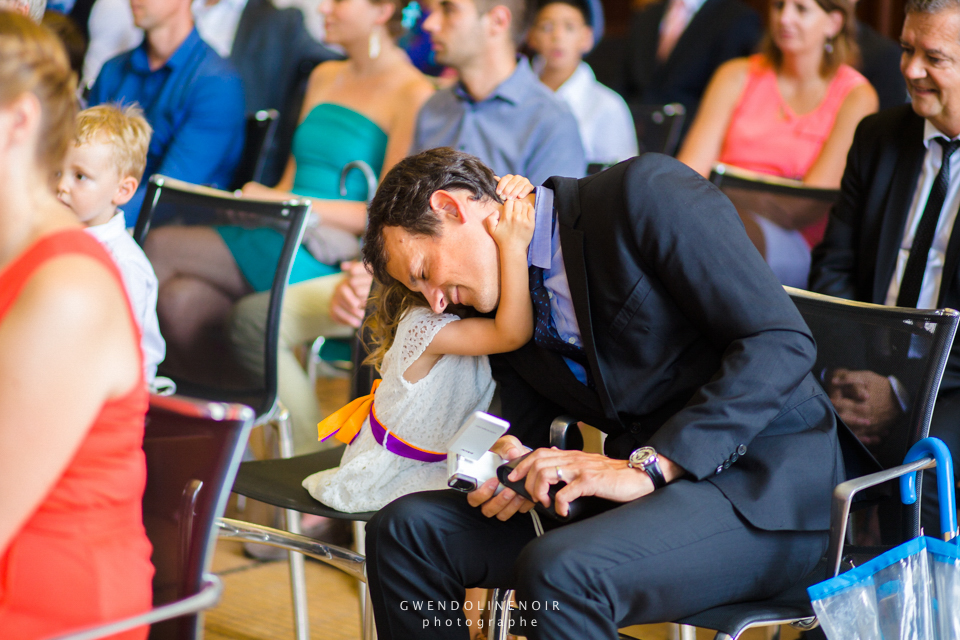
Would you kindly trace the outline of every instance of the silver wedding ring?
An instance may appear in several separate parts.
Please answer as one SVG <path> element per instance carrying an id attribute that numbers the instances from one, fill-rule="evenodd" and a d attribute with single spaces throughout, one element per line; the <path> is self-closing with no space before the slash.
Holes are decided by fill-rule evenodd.
<path id="1" fill-rule="evenodd" d="M 555 466 L 557 477 L 558 482 L 562 482 L 563 481 L 563 477 L 561 469 L 559 466 Z"/>

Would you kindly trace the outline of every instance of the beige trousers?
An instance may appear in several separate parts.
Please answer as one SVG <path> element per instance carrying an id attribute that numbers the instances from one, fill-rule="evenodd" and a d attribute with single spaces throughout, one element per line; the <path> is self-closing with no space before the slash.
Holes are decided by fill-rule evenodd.
<path id="1" fill-rule="evenodd" d="M 346 276 L 338 273 L 287 286 L 282 308 L 278 348 L 278 397 L 289 411 L 293 422 L 295 451 L 298 455 L 318 450 L 317 427 L 321 414 L 315 391 L 293 350 L 295 346 L 315 340 L 318 336 L 333 337 L 350 337 L 355 332 L 352 328 L 335 322 L 330 316 L 331 301 L 336 288 Z M 269 292 L 248 295 L 235 305 L 229 323 L 230 338 L 242 363 L 253 371 L 263 371 L 263 354 L 262 349 L 267 307 L 269 303 Z"/>

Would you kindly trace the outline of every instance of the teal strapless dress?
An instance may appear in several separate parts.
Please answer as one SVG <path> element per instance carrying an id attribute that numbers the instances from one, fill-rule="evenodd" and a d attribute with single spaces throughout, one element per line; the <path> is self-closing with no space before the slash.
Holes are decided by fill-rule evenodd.
<path id="1" fill-rule="evenodd" d="M 359 171 L 351 171 L 346 180 L 346 196 L 339 195 L 341 169 L 348 163 L 359 160 L 366 162 L 379 177 L 382 169 L 388 136 L 379 126 L 365 116 L 351 109 L 332 103 L 321 103 L 314 107 L 296 130 L 292 144 L 292 153 L 296 162 L 296 172 L 292 192 L 299 196 L 316 199 L 366 201 L 368 194 L 367 181 Z M 283 235 L 271 229 L 246 229 L 234 226 L 217 228 L 241 271 L 256 292 L 269 290 L 283 243 Z M 296 254 L 289 280 L 291 284 L 336 273 L 340 266 L 323 264 L 301 247 Z"/>

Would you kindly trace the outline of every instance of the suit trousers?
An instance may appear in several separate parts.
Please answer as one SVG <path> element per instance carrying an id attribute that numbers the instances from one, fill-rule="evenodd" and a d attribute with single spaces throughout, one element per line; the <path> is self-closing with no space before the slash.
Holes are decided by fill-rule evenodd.
<path id="1" fill-rule="evenodd" d="M 628 625 L 669 621 L 722 604 L 768 597 L 790 587 L 812 570 L 827 548 L 827 531 L 763 531 L 746 523 L 714 484 L 679 480 L 648 496 L 579 522 L 563 525 L 543 518 L 546 533 L 537 539 L 530 515 L 518 513 L 505 522 L 485 517 L 478 508 L 470 507 L 464 495 L 451 491 L 425 492 L 403 497 L 386 506 L 366 525 L 367 570 L 379 639 L 420 638 L 468 639 L 477 630 L 468 628 L 460 608 L 466 587 L 515 587 L 519 610 L 513 613 L 514 631 L 531 639 L 617 638 L 617 629 Z"/>

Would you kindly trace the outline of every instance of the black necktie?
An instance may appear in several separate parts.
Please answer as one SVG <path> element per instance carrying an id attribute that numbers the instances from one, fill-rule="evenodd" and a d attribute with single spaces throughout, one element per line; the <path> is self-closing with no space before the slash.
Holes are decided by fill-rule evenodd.
<path id="1" fill-rule="evenodd" d="M 585 369 L 589 387 L 592 386 L 592 379 L 585 353 L 582 347 L 563 340 L 556 329 L 552 321 L 549 293 L 544 284 L 543 269 L 532 265 L 529 269 L 529 280 L 534 312 L 534 342 L 542 348 L 556 352 L 582 365 Z"/>
<path id="2" fill-rule="evenodd" d="M 901 282 L 896 304 L 901 307 L 916 307 L 919 297 L 929 255 L 938 222 L 948 190 L 950 179 L 950 158 L 960 145 L 960 141 L 949 141 L 942 137 L 934 138 L 942 146 L 942 159 L 941 166 L 932 187 L 920 221 L 917 227 Z"/>

